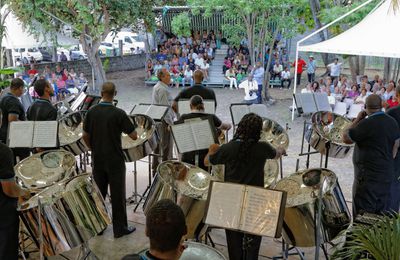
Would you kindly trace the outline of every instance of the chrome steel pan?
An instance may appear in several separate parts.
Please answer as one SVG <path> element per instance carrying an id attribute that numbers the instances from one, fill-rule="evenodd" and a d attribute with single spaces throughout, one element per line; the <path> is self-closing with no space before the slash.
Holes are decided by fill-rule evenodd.
<path id="1" fill-rule="evenodd" d="M 311 118 L 312 124 L 306 131 L 306 139 L 314 149 L 318 151 L 323 154 L 326 154 L 326 148 L 328 144 L 329 146 L 328 156 L 335 158 L 343 158 L 347 156 L 351 150 L 354 145 L 348 144 L 343 143 L 342 138 L 343 131 L 351 124 L 350 120 L 340 115 L 330 112 L 325 111 L 321 111 L 313 114 Z"/>
<path id="2" fill-rule="evenodd" d="M 144 213 L 147 214 L 148 210 L 159 200 L 168 198 L 176 202 L 182 209 L 186 217 L 186 222 L 188 229 L 187 238 L 193 238 L 196 228 L 201 221 L 204 215 L 209 185 L 210 181 L 214 179 L 209 173 L 195 166 L 185 163 L 177 161 L 165 161 L 160 164 L 157 169 L 157 176 L 156 180 L 153 184 L 144 205 Z"/>
<path id="3" fill-rule="evenodd" d="M 35 154 L 19 162 L 14 168 L 17 184 L 21 187 L 27 189 L 32 193 L 40 192 L 47 187 L 69 178 L 76 174 L 75 169 L 76 163 L 75 156 L 69 152 L 61 150 L 50 150 Z"/>
<path id="4" fill-rule="evenodd" d="M 39 238 L 42 231 L 43 239 L 43 251 L 45 256 L 52 256 L 62 253 L 82 244 L 97 234 L 105 229 L 110 222 L 110 217 L 108 213 L 103 199 L 95 183 L 88 174 L 84 174 L 75 177 L 67 181 L 61 182 L 50 187 L 37 194 L 25 203 L 19 205 L 20 216 L 26 228 L 33 238 L 39 248 Z M 39 199 L 41 206 L 41 210 L 39 210 Z M 41 224 L 41 229 L 39 229 L 39 221 Z"/>
<path id="5" fill-rule="evenodd" d="M 133 140 L 128 136 L 124 134 L 122 136 L 122 145 L 124 156 L 125 162 L 131 162 L 136 161 L 145 157 L 153 151 L 156 147 L 158 143 L 158 137 L 155 130 L 155 123 L 152 118 L 151 118 L 146 115 L 130 115 L 130 117 L 135 126 L 135 130 L 138 135 L 138 140 Z"/>
<path id="6" fill-rule="evenodd" d="M 187 242 L 183 243 L 187 246 L 185 250 L 183 252 L 180 258 L 180 260 L 202 260 L 206 259 L 213 260 L 226 260 L 227 258 L 220 252 L 214 248 L 207 245 L 201 243 L 185 241 Z"/>
<path id="7" fill-rule="evenodd" d="M 82 138 L 83 132 L 83 122 L 87 111 L 78 111 L 70 113 L 59 119 L 59 132 L 58 134 L 60 146 L 61 148 L 74 154 L 75 155 L 79 155 L 89 150 L 85 144 Z"/>
<path id="8" fill-rule="evenodd" d="M 282 190 L 287 192 L 287 201 L 284 218 L 282 234 L 286 242 L 292 245 L 302 247 L 310 247 L 315 246 L 315 218 L 317 210 L 317 199 L 320 193 L 322 193 L 322 221 L 321 232 L 323 235 L 323 242 L 328 242 L 335 238 L 341 231 L 347 228 L 350 223 L 350 214 L 336 176 L 332 171 L 322 168 L 317 168 L 297 172 L 287 177 L 282 179 L 276 184 L 275 189 Z"/>

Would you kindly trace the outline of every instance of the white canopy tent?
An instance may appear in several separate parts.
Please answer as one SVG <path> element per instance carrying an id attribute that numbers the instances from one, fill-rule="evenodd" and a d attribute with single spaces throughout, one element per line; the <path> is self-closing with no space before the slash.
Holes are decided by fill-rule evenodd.
<path id="1" fill-rule="evenodd" d="M 349 15 L 373 1 L 369 0 L 316 31 L 297 42 L 296 61 L 297 61 L 299 52 L 307 52 L 328 53 L 354 55 L 400 58 L 400 50 L 399 43 L 400 39 L 397 33 L 400 27 L 400 10 L 395 11 L 390 0 L 384 0 L 378 4 L 376 8 L 370 13 L 360 22 L 351 28 L 342 33 L 337 36 L 322 42 L 314 44 L 300 46 L 301 43 Z M 295 76 L 294 85 L 294 94 L 296 94 L 297 80 Z M 292 121 L 294 118 L 294 108 L 292 114 Z M 297 71 L 297 62 L 294 70 Z M 295 106 L 295 102 L 293 98 L 293 107 Z"/>
<path id="2" fill-rule="evenodd" d="M 50 35 L 47 37 L 45 37 L 41 34 L 37 36 L 30 33 L 29 30 L 25 29 L 23 25 L 11 11 L 6 18 L 5 23 L 6 28 L 6 32 L 2 40 L 2 44 L 5 48 L 9 49 L 16 48 L 28 48 L 49 46 L 53 46 Z M 79 40 L 65 36 L 61 34 L 57 33 L 57 45 L 62 46 L 68 46 L 75 45 L 79 44 Z M 4 14 L 6 6 L 0 11 Z"/>

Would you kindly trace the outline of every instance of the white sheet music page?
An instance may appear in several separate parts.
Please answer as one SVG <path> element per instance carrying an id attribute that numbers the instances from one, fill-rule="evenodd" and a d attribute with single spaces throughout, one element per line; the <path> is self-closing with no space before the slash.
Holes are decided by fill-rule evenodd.
<path id="1" fill-rule="evenodd" d="M 163 106 L 151 105 L 146 115 L 147 115 L 153 119 L 157 120 L 161 120 L 164 115 L 165 115 L 166 111 L 168 108 L 167 106 Z"/>
<path id="2" fill-rule="evenodd" d="M 243 117 L 245 115 L 249 113 L 250 112 L 249 107 L 248 105 L 234 105 L 236 106 L 232 106 L 231 109 L 233 117 L 233 123 L 236 125 L 238 125 L 240 121 Z"/>
<path id="3" fill-rule="evenodd" d="M 210 114 L 215 114 L 215 102 L 211 100 L 203 100 L 205 111 L 203 112 Z"/>
<path id="4" fill-rule="evenodd" d="M 244 199 L 242 217 L 240 226 L 240 230 L 254 234 L 260 235 L 264 236 L 275 237 L 277 226 L 279 219 L 279 215 L 281 204 L 282 194 L 281 192 L 255 187 L 247 186 L 246 194 Z"/>
<path id="5" fill-rule="evenodd" d="M 192 151 L 196 151 L 196 147 L 192 131 L 190 124 L 183 123 L 185 124 L 179 124 L 171 126 L 173 133 L 175 142 L 178 148 L 179 153 L 183 153 Z"/>
<path id="6" fill-rule="evenodd" d="M 32 147 L 33 132 L 34 126 L 34 121 L 13 121 L 12 123 L 11 121 L 8 131 L 8 146 L 12 148 L 17 148 L 19 147 L 24 148 L 28 148 Z"/>
<path id="7" fill-rule="evenodd" d="M 260 116 L 260 117 L 264 117 L 267 118 L 268 116 L 268 112 L 267 107 L 263 104 L 252 104 L 254 105 L 250 105 L 249 108 L 250 112 L 252 112 Z"/>
<path id="8" fill-rule="evenodd" d="M 51 148 L 57 147 L 58 127 L 58 122 L 56 121 L 36 121 L 35 123 L 34 132 L 34 136 L 33 140 L 32 147 Z"/>
<path id="9" fill-rule="evenodd" d="M 190 122 L 196 146 L 196 150 L 209 149 L 210 145 L 215 143 L 211 126 L 209 120 L 202 120 L 198 121 L 194 121 Z"/>
<path id="10" fill-rule="evenodd" d="M 231 229 L 238 229 L 239 225 L 240 217 L 242 209 L 243 195 L 245 187 L 244 185 L 235 184 L 218 182 L 213 182 L 212 190 L 211 195 L 209 199 L 209 204 L 206 218 L 204 223 L 214 226 L 226 228 Z"/>
<path id="11" fill-rule="evenodd" d="M 146 114 L 150 108 L 150 105 L 138 104 L 140 105 L 136 105 L 132 111 L 131 114 L 139 114 L 148 115 Z"/>
<path id="12" fill-rule="evenodd" d="M 181 100 L 179 101 L 178 102 L 178 111 L 180 115 L 191 113 L 190 104 L 190 100 Z"/>

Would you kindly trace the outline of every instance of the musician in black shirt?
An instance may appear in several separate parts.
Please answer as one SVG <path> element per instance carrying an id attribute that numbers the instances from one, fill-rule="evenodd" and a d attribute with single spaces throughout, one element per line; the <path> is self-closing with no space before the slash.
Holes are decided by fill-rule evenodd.
<path id="1" fill-rule="evenodd" d="M 34 87 L 35 92 L 39 95 L 39 98 L 35 100 L 35 102 L 28 108 L 27 115 L 27 119 L 31 121 L 52 121 L 57 120 L 57 109 L 51 104 L 50 99 L 54 94 L 54 90 L 48 81 L 44 79 L 40 79 L 35 82 Z"/>
<path id="2" fill-rule="evenodd" d="M 13 155 L 11 150 L 4 144 L 0 142 L 0 259 L 14 260 L 18 260 L 19 226 L 19 220 L 17 210 L 17 197 L 29 197 L 29 192 L 20 188 L 15 181 L 15 175 L 13 167 Z M 0 111 L 0 123 L 1 121 L 1 109 Z"/>
<path id="3" fill-rule="evenodd" d="M 3 96 L 0 102 L 0 108 L 3 112 L 2 125 L 0 129 L 0 139 L 3 143 L 7 144 L 7 139 L 9 123 L 13 121 L 23 121 L 26 119 L 25 115 L 25 111 L 19 99 L 18 98 L 23 95 L 24 91 L 24 83 L 22 79 L 18 78 L 14 78 L 11 82 L 10 88 L 10 92 Z M 17 162 L 17 156 L 21 161 L 30 155 L 30 150 L 26 148 L 13 148 L 14 160 L 14 164 L 18 163 Z"/>
<path id="4" fill-rule="evenodd" d="M 229 143 L 219 146 L 215 144 L 210 146 L 209 151 L 205 159 L 205 165 L 225 164 L 225 181 L 228 182 L 264 187 L 264 166 L 267 159 L 277 159 L 286 153 L 285 149 L 281 147 L 275 149 L 268 143 L 259 141 L 262 128 L 262 118 L 252 112 L 243 117 L 239 124 L 233 139 Z M 243 259 L 243 249 L 242 245 L 244 238 L 250 241 L 246 250 L 247 259 L 258 259 L 259 250 L 261 241 L 261 236 L 245 234 L 241 232 L 226 230 L 227 242 L 230 260 L 238 260 Z"/>
<path id="5" fill-rule="evenodd" d="M 216 134 L 218 137 L 221 133 L 221 130 L 229 130 L 231 127 L 231 125 L 227 123 L 222 123 L 220 119 L 216 115 L 204 113 L 204 105 L 202 97 L 198 95 L 191 96 L 190 103 L 191 113 L 181 115 L 180 119 L 175 123 L 182 123 L 190 120 L 203 119 L 209 119 L 213 126 L 216 130 Z M 198 167 L 199 167 L 207 171 L 208 166 L 207 168 L 204 164 L 204 159 L 209 149 L 199 150 L 201 151 L 182 153 L 182 161 L 190 164 L 195 165 L 196 163 L 195 158 L 197 152 L 198 155 Z"/>
<path id="6" fill-rule="evenodd" d="M 202 84 L 202 83 L 204 76 L 202 71 L 200 70 L 196 70 L 193 75 L 195 84 L 191 87 L 185 89 L 180 92 L 174 100 L 172 105 L 172 109 L 177 113 L 179 112 L 178 109 L 178 104 L 179 100 L 184 99 L 190 99 L 192 96 L 197 95 L 201 96 L 204 100 L 210 100 L 214 101 L 215 105 L 215 109 L 217 106 L 217 102 L 215 94 L 213 90 L 205 87 Z"/>
<path id="7" fill-rule="evenodd" d="M 114 106 L 112 102 L 116 93 L 115 85 L 109 81 L 103 84 L 101 93 L 103 101 L 89 109 L 86 115 L 83 126 L 83 139 L 92 152 L 93 164 L 93 175 L 96 182 L 103 197 L 105 198 L 109 184 L 110 186 L 113 221 L 113 227 L 114 237 L 118 238 L 133 232 L 135 228 L 127 225 L 126 200 L 126 170 L 121 141 L 121 134 L 124 133 L 129 135 L 133 140 L 137 140 L 137 134 L 134 126 L 127 115 L 126 112 Z"/>

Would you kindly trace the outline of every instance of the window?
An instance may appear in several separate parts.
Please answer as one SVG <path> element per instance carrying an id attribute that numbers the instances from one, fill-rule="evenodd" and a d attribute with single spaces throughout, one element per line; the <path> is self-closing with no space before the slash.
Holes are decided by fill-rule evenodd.
<path id="1" fill-rule="evenodd" d="M 128 36 L 125 36 L 124 41 L 128 43 L 132 43 L 132 39 Z"/>

